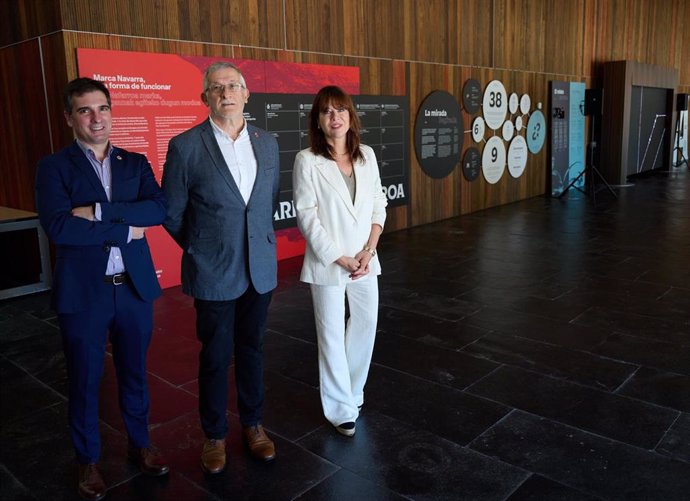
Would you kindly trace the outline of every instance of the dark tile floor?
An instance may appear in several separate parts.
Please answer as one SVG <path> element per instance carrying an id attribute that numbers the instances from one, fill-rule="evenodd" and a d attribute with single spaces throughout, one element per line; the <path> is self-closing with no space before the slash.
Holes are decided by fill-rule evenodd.
<path id="1" fill-rule="evenodd" d="M 117 408 L 112 363 L 106 366 L 102 395 L 103 472 L 110 487 L 108 499 L 175 500 L 493 500 L 690 500 L 690 173 L 678 170 L 636 180 L 633 187 L 622 189 L 618 201 L 602 191 L 594 202 L 573 190 L 564 200 L 538 198 L 384 236 L 380 246 L 382 261 L 380 325 L 363 411 L 353 440 L 337 435 L 321 416 L 318 392 L 317 352 L 308 288 L 298 282 L 299 259 L 280 263 L 280 284 L 273 299 L 265 348 L 267 399 L 265 425 L 277 443 L 278 458 L 271 464 L 258 464 L 244 454 L 239 437 L 235 402 L 230 404 L 229 467 L 221 476 L 205 477 L 198 464 L 202 437 L 197 419 L 196 343 L 192 302 L 176 288 L 167 290 L 155 306 L 155 334 L 149 356 L 152 436 L 171 462 L 172 474 L 163 480 L 143 477 L 124 461 L 126 441 Z M 65 373 L 59 335 L 46 293 L 0 302 L 0 363 L 1 385 L 0 478 L 2 499 L 75 499 L 73 459 L 66 426 Z"/>

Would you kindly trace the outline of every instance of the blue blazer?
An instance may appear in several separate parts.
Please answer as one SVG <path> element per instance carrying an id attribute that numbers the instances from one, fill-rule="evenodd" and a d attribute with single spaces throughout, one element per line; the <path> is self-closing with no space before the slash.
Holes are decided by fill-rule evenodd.
<path id="1" fill-rule="evenodd" d="M 276 240 L 273 227 L 273 216 L 278 204 L 280 171 L 277 141 L 272 135 L 251 125 L 246 124 L 257 163 L 257 177 L 249 200 L 246 204 L 222 155 L 209 120 L 208 120 L 173 138 L 169 143 L 162 181 L 162 186 L 170 207 L 163 226 L 183 250 L 181 271 L 183 292 L 198 299 L 219 301 L 236 299 L 252 284 L 256 291 L 263 294 L 275 288 L 277 284 L 277 263 Z"/>
<path id="2" fill-rule="evenodd" d="M 137 293 L 144 301 L 151 301 L 160 295 L 160 289 L 146 238 L 128 241 L 129 226 L 148 227 L 163 223 L 167 207 L 164 196 L 145 156 L 115 147 L 111 155 L 112 187 L 112 200 L 108 202 L 106 193 L 95 171 L 76 142 L 62 150 L 41 160 L 38 166 L 36 185 L 36 197 L 40 221 L 50 240 L 56 245 L 56 256 L 53 287 L 53 305 L 59 313 L 74 313 L 88 309 L 103 280 L 111 247 L 116 246 L 120 248 L 126 270 Z M 102 210 L 101 221 L 90 221 L 71 215 L 71 208 L 90 205 L 99 202 Z"/>

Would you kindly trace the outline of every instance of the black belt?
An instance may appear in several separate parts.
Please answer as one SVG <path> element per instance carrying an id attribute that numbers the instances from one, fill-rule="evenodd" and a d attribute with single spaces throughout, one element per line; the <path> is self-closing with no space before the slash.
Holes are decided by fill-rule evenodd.
<path id="1" fill-rule="evenodd" d="M 127 273 L 123 272 L 124 273 L 120 273 L 112 275 L 104 275 L 104 282 L 109 284 L 116 285 L 121 285 L 127 283 L 129 280 Z"/>

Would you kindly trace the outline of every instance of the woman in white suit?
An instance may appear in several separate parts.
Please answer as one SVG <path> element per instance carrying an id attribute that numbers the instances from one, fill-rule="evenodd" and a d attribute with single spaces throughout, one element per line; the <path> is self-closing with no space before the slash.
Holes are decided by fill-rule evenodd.
<path id="1" fill-rule="evenodd" d="M 311 147 L 298 153 L 293 170 L 293 191 L 298 226 L 307 243 L 300 280 L 310 284 L 314 310 L 319 353 L 320 393 L 325 418 L 343 435 L 354 436 L 355 423 L 364 400 L 364 388 L 372 356 L 378 316 L 378 279 L 381 269 L 376 249 L 385 222 L 387 199 L 382 189 L 377 161 L 371 147 L 359 143 L 360 123 L 351 99 L 340 87 L 328 86 L 321 89 L 315 98 L 309 117 Z M 349 318 L 345 321 L 345 300 L 349 306 Z"/>

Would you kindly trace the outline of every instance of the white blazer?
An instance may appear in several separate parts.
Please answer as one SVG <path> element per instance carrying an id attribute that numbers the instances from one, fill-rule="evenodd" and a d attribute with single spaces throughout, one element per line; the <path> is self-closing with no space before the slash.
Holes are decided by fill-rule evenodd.
<path id="1" fill-rule="evenodd" d="M 342 285 L 351 281 L 347 270 L 334 262 L 343 255 L 353 257 L 364 248 L 368 240 L 372 224 L 378 224 L 383 228 L 386 217 L 387 199 L 382 189 L 378 165 L 372 148 L 361 144 L 360 149 L 366 161 L 358 161 L 353 164 L 356 184 L 354 205 L 341 173 L 335 161 L 313 153 L 308 149 L 300 151 L 296 157 L 293 170 L 293 194 L 298 226 L 307 243 L 300 279 L 304 282 L 322 285 Z M 370 273 L 378 275 L 382 272 L 377 254 L 369 262 Z"/>

